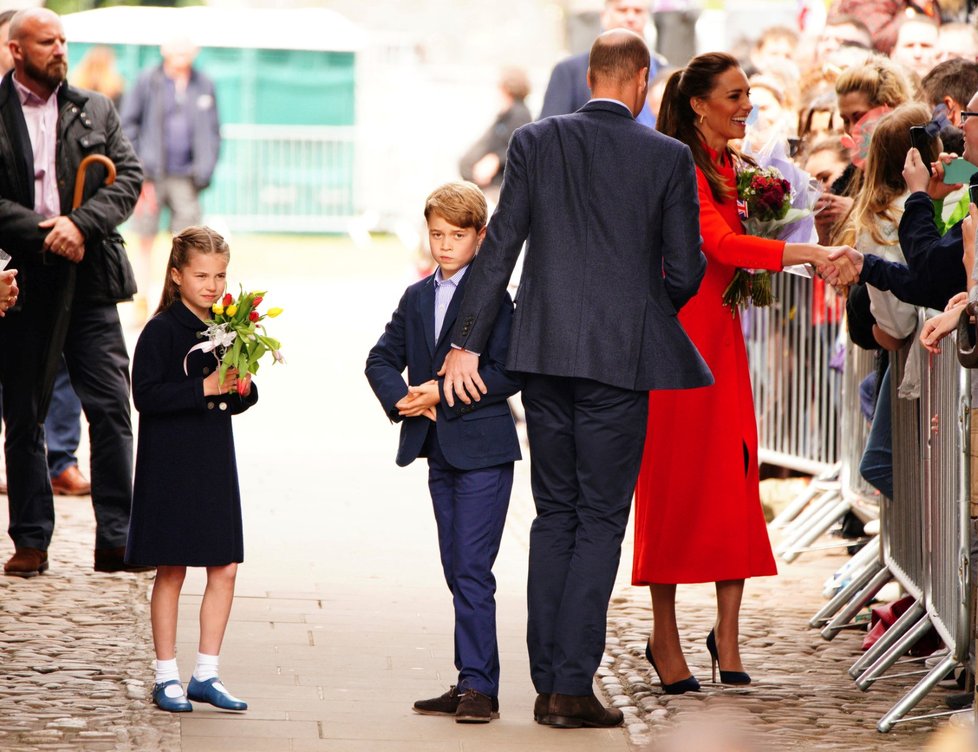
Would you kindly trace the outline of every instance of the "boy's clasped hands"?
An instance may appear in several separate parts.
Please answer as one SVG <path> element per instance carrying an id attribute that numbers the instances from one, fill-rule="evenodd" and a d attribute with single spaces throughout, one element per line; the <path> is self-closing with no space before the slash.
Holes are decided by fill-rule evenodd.
<path id="1" fill-rule="evenodd" d="M 440 401 L 440 395 L 437 380 L 430 380 L 418 386 L 409 386 L 408 394 L 395 404 L 399 414 L 403 417 L 426 417 L 433 421 L 437 420 L 436 406 Z"/>

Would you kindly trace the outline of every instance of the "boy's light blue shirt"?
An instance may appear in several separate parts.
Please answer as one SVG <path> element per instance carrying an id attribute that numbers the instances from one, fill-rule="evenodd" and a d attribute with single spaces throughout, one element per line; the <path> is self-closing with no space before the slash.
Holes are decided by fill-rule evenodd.
<path id="1" fill-rule="evenodd" d="M 456 272 L 452 277 L 446 280 L 443 276 L 441 266 L 437 268 L 434 276 L 435 296 L 435 343 L 439 339 L 447 310 L 462 279 L 468 268 L 468 264 Z"/>

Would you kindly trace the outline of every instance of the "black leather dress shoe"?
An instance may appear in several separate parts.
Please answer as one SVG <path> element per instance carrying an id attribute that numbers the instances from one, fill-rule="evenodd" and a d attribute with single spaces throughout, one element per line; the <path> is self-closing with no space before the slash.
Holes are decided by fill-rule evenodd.
<path id="1" fill-rule="evenodd" d="M 566 695 L 555 693 L 551 695 L 549 709 L 550 725 L 556 728 L 569 728 L 592 727 L 604 728 L 619 726 L 623 721 L 623 712 L 616 708 L 605 708 L 593 694 L 582 696 Z"/>
<path id="2" fill-rule="evenodd" d="M 156 568 L 152 566 L 129 565 L 125 561 L 125 547 L 115 547 L 117 548 L 96 549 L 94 553 L 94 570 L 98 572 L 103 572 L 112 573 L 125 571 L 130 572 L 138 572 L 151 571 Z"/>

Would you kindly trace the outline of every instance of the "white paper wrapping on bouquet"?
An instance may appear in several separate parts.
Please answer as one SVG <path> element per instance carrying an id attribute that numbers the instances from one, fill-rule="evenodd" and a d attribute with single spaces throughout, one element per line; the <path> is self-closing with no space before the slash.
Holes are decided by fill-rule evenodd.
<path id="1" fill-rule="evenodd" d="M 762 168 L 775 167 L 791 185 L 791 205 L 792 209 L 782 222 L 776 238 L 786 242 L 809 243 L 818 243 L 818 238 L 814 220 L 814 204 L 822 192 L 818 184 L 807 172 L 800 168 L 788 157 L 787 144 L 784 140 L 773 140 L 756 151 L 747 143 L 744 153 L 752 158 Z"/>

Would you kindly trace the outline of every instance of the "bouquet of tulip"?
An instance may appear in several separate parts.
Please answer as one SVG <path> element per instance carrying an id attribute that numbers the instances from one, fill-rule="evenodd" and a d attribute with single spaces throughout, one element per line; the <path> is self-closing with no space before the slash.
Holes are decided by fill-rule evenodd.
<path id="1" fill-rule="evenodd" d="M 219 361 L 219 380 L 223 382 L 228 369 L 234 367 L 241 376 L 257 373 L 260 359 L 267 353 L 271 354 L 275 362 L 285 362 L 279 341 L 267 335 L 265 328 L 261 322 L 266 318 L 274 318 L 283 312 L 281 308 L 270 308 L 264 313 L 258 312 L 258 306 L 263 302 L 264 292 L 245 292 L 242 287 L 236 300 L 229 292 L 211 307 L 213 318 L 205 322 L 206 330 L 201 334 L 207 340 L 191 349 L 206 352 L 214 352 Z M 242 377 L 237 381 L 239 394 L 248 386 Z M 185 358 L 183 370 L 187 370 Z"/>
<path id="2" fill-rule="evenodd" d="M 820 192 L 813 184 L 809 175 L 776 151 L 757 155 L 758 166 L 745 165 L 737 172 L 737 206 L 746 234 L 792 242 L 811 242 L 816 238 L 812 208 Z M 771 286 L 770 272 L 762 270 L 738 269 L 724 292 L 723 303 L 732 308 L 752 304 L 759 307 L 768 306 L 774 302 Z"/>

